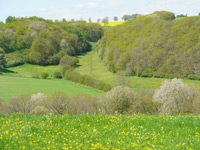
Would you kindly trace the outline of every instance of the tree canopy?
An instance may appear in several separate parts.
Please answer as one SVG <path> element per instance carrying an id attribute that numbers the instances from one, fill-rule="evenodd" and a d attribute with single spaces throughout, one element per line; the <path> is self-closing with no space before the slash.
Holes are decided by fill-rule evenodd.
<path id="1" fill-rule="evenodd" d="M 63 54 L 75 55 L 91 50 L 91 46 L 88 41 L 96 41 L 101 38 L 104 32 L 103 28 L 98 24 L 93 23 L 77 22 L 67 22 L 66 20 L 53 22 L 52 20 L 46 20 L 42 18 L 36 17 L 35 16 L 28 18 L 17 18 L 10 16 L 6 20 L 6 24 L 0 24 L 0 48 L 4 49 L 6 55 L 14 52 L 23 50 L 23 52 L 26 51 L 27 57 L 26 62 L 34 64 L 46 65 L 51 64 L 58 64 Z"/>
<path id="2" fill-rule="evenodd" d="M 192 74 L 193 75 L 200 76 L 200 38 L 199 34 L 200 30 L 200 16 L 192 17 L 186 17 L 181 19 L 175 20 L 174 13 L 163 11 L 158 12 L 140 17 L 121 25 L 113 28 L 109 31 L 107 31 L 103 37 L 98 43 L 98 50 L 100 58 L 104 59 L 106 65 L 108 66 L 109 70 L 115 72 L 120 71 L 124 71 L 131 75 L 136 75 L 146 77 L 186 77 Z"/>

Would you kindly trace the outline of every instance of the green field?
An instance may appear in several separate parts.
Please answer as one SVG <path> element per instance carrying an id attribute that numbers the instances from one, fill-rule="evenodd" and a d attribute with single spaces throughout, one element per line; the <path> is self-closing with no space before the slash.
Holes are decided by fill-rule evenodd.
<path id="1" fill-rule="evenodd" d="M 16 67 L 11 67 L 6 70 L 8 71 L 3 73 L 8 76 L 26 77 L 31 77 L 36 74 L 40 76 L 42 72 L 47 72 L 49 74 L 49 78 L 52 78 L 54 72 L 59 70 L 59 66 L 55 65 L 43 66 L 35 65 L 27 64 L 23 64 L 25 65 L 21 65 Z"/>
<path id="2" fill-rule="evenodd" d="M 86 54 L 82 56 L 79 56 L 79 63 L 80 67 L 76 68 L 76 72 L 77 71 L 82 74 L 85 74 L 90 75 L 99 80 L 101 80 L 112 85 L 113 85 L 117 78 L 116 74 L 109 71 L 108 70 L 108 69 L 104 64 L 103 60 L 100 60 L 98 56 L 98 53 L 96 49 L 96 43 L 91 43 L 93 47 L 93 51 L 89 52 Z M 161 78 L 145 78 L 133 76 L 129 77 L 128 76 L 127 80 L 130 81 L 130 87 L 134 89 L 147 89 L 158 88 L 162 83 L 165 79 Z M 198 81 L 183 79 L 184 83 L 189 84 L 191 83 L 200 88 L 200 81 Z"/>
<path id="3" fill-rule="evenodd" d="M 6 100 L 7 100 L 13 96 L 28 95 L 32 95 L 30 94 L 41 92 L 49 96 L 55 92 L 56 91 L 61 91 L 65 92 L 68 96 L 79 94 L 99 95 L 101 95 L 103 92 L 89 87 L 73 83 L 74 82 L 67 81 L 60 79 L 38 79 L 28 78 L 14 77 L 4 76 L 0 76 L 0 97 L 1 97 Z"/>
<path id="4" fill-rule="evenodd" d="M 105 149 L 114 149 L 118 150 L 125 149 L 132 149 L 139 150 L 143 149 L 147 150 L 158 149 L 195 150 L 199 149 L 200 144 L 200 127 L 199 129 L 200 120 L 200 116 L 149 116 L 145 115 L 129 116 L 89 116 L 85 115 L 65 116 L 33 116 L 17 115 L 15 116 L 11 115 L 9 116 L 0 116 L 0 149 L 22 149 L 31 150 L 35 149 L 39 150 L 44 149 Z"/>

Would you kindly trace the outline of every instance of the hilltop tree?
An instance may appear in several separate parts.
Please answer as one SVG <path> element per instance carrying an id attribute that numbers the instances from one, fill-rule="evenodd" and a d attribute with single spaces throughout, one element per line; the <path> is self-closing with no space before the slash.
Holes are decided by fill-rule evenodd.
<path id="1" fill-rule="evenodd" d="M 63 17 L 62 22 L 67 22 L 65 18 L 64 19 Z"/>
<path id="2" fill-rule="evenodd" d="M 89 23 L 93 22 L 92 21 L 91 17 L 90 19 L 89 17 Z"/>
<path id="3" fill-rule="evenodd" d="M 0 50 L 0 70 L 4 68 L 6 63 L 4 52 L 4 51 L 1 47 Z"/>
<path id="4" fill-rule="evenodd" d="M 114 21 L 118 21 L 118 17 L 116 15 L 114 18 Z"/>
<path id="5" fill-rule="evenodd" d="M 101 19 L 99 17 L 97 20 L 97 23 L 100 23 Z"/>
<path id="6" fill-rule="evenodd" d="M 186 17 L 185 15 L 181 14 L 176 16 L 177 18 Z"/>
<path id="7" fill-rule="evenodd" d="M 103 22 L 105 27 L 108 23 L 109 19 L 110 18 L 106 17 L 102 19 L 102 24 Z"/>
<path id="8" fill-rule="evenodd" d="M 125 21 L 133 20 L 133 19 L 143 16 L 140 14 L 135 13 L 137 14 L 127 15 L 125 15 L 121 18 Z"/>
<path id="9" fill-rule="evenodd" d="M 6 23 L 10 23 L 16 21 L 16 18 L 12 16 L 9 16 L 8 18 L 7 16 Z"/>

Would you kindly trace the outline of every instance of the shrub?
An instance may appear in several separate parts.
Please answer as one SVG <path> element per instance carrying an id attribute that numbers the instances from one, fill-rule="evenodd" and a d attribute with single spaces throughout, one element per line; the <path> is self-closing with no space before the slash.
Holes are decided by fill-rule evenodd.
<path id="1" fill-rule="evenodd" d="M 195 75 L 191 74 L 190 73 L 187 77 L 188 79 L 195 80 L 200 80 L 200 76 Z"/>
<path id="2" fill-rule="evenodd" d="M 20 50 L 10 53 L 5 54 L 5 58 L 7 63 L 6 62 L 6 67 L 11 67 L 18 66 L 23 64 L 27 61 L 28 49 L 23 49 L 21 50 Z"/>
<path id="3" fill-rule="evenodd" d="M 137 113 L 148 114 L 157 114 L 158 110 L 157 105 L 153 103 L 153 97 L 152 99 L 154 91 L 152 88 L 152 90 L 142 89 L 144 90 L 137 91 L 137 96 L 135 104 L 137 112 Z"/>
<path id="4" fill-rule="evenodd" d="M 34 112 L 40 112 L 35 110 L 34 109 L 39 106 L 43 106 L 43 105 L 47 98 L 48 97 L 41 93 L 37 93 L 39 94 L 33 94 L 30 98 L 30 96 L 23 95 L 25 96 L 20 96 L 14 97 L 9 100 L 3 104 L 2 105 L 2 110 L 1 110 L 3 114 L 8 114 L 19 113 L 30 114 Z"/>
<path id="5" fill-rule="evenodd" d="M 61 92 L 55 92 L 52 96 L 46 103 L 47 104 L 45 104 L 48 109 L 51 113 L 59 115 L 68 114 L 69 104 L 69 100 L 65 93 Z"/>
<path id="6" fill-rule="evenodd" d="M 27 101 L 31 98 L 28 96 L 19 96 L 17 97 L 13 97 L 5 103 L 2 106 L 3 109 L 2 110 L 3 114 L 7 114 L 22 113 L 27 113 Z"/>
<path id="7" fill-rule="evenodd" d="M 92 97 L 85 95 L 79 95 L 72 97 L 70 101 L 69 112 L 69 114 L 73 115 L 78 114 L 90 114 L 95 115 L 93 114 L 98 114 L 100 110 L 100 104 L 98 103 L 98 99 L 94 97 Z"/>
<path id="8" fill-rule="evenodd" d="M 59 79 L 63 78 L 62 77 L 61 73 L 57 71 L 55 73 L 54 71 L 53 77 Z"/>
<path id="9" fill-rule="evenodd" d="M 181 79 L 177 79 L 175 78 L 170 82 L 167 80 L 165 80 L 161 87 L 154 92 L 153 99 L 154 99 L 153 102 L 155 103 L 159 103 L 161 107 L 160 108 L 159 110 L 160 114 L 169 115 L 183 114 L 194 113 L 194 106 L 197 105 L 196 100 L 197 99 L 199 98 L 199 91 L 198 91 L 194 88 L 191 86 L 185 86 Z"/>
<path id="10" fill-rule="evenodd" d="M 69 70 L 70 70 L 75 67 L 78 62 L 79 62 L 77 58 L 67 55 L 65 55 L 65 57 L 64 55 L 60 61 L 59 65 L 61 74 L 64 75 L 65 75 L 66 71 Z"/>
<path id="11" fill-rule="evenodd" d="M 36 93 L 38 94 L 33 94 L 29 100 L 28 100 L 26 105 L 27 109 L 27 113 L 31 113 L 36 112 L 34 113 L 38 112 L 37 107 L 42 106 L 43 106 L 46 100 L 47 100 L 47 96 L 42 93 Z"/>
<path id="12" fill-rule="evenodd" d="M 155 73 L 153 70 L 148 68 L 147 70 L 146 68 L 145 72 L 144 70 L 140 76 L 143 77 L 153 77 Z"/>
<path id="13" fill-rule="evenodd" d="M 103 104 L 104 112 L 107 114 L 116 114 L 114 113 L 120 114 L 124 114 L 132 112 L 134 112 L 135 108 L 134 104 L 136 100 L 136 96 L 132 89 L 131 89 L 127 87 L 117 86 L 110 91 L 106 93 L 106 94 L 103 98 Z"/>
<path id="14" fill-rule="evenodd" d="M 79 83 L 95 88 L 100 89 L 98 90 L 109 91 L 111 88 L 111 86 L 104 83 L 104 82 L 97 80 L 90 76 L 86 75 L 82 75 L 79 73 L 75 71 L 69 70 L 67 71 L 66 71 L 64 79 L 67 80 L 73 81 L 74 82 Z"/>
<path id="15" fill-rule="evenodd" d="M 32 74 L 32 78 L 38 78 L 39 79 L 40 78 L 39 74 Z"/>
<path id="16" fill-rule="evenodd" d="M 35 107 L 30 113 L 32 115 L 42 115 L 50 113 L 49 112 L 49 111 L 45 106 L 41 106 L 39 105 Z"/>
<path id="17" fill-rule="evenodd" d="M 45 79 L 50 75 L 48 73 L 44 72 L 41 73 L 41 78 L 44 79 Z"/>

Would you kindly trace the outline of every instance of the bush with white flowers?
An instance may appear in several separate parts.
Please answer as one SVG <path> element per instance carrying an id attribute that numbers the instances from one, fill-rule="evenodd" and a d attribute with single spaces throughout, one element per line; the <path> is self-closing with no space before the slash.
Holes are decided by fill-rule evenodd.
<path id="1" fill-rule="evenodd" d="M 159 89 L 155 90 L 153 97 L 153 101 L 154 103 L 158 103 L 160 104 L 159 113 L 165 115 L 169 115 L 184 114 L 193 113 L 195 110 L 195 103 L 199 101 L 199 93 L 196 89 L 191 86 L 185 86 L 181 79 L 176 79 L 176 78 L 171 81 L 165 80 Z"/>

